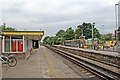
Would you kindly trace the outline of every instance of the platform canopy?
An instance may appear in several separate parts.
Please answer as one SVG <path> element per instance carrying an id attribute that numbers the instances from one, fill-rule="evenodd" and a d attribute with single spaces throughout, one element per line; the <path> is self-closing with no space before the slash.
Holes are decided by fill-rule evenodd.
<path id="1" fill-rule="evenodd" d="M 22 35 L 32 39 L 37 40 L 41 39 L 44 34 L 44 31 L 4 31 L 0 33 L 3 35 L 12 35 L 10 36 L 14 35 L 18 36 L 16 35 Z"/>

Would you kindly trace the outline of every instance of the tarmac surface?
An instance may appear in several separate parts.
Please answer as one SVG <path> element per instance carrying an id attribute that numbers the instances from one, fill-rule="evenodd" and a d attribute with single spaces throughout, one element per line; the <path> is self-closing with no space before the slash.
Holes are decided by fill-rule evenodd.
<path id="1" fill-rule="evenodd" d="M 2 77 L 5 78 L 81 78 L 81 76 L 79 75 L 72 69 L 59 58 L 54 55 L 55 53 L 46 48 L 42 46 L 34 52 L 33 55 L 32 54 L 28 60 L 18 60 L 18 64 L 14 67 L 11 67 L 3 65 L 2 68 L 2 74 L 3 72 Z"/>

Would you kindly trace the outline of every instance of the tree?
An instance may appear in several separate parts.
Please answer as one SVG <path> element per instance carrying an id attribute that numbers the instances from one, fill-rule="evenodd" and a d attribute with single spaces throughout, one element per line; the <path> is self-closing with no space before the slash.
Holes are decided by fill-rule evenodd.
<path id="1" fill-rule="evenodd" d="M 93 28 L 93 33 L 94 31 L 93 35 L 94 33 L 94 38 L 99 38 L 100 37 L 100 33 L 99 32 L 91 23 L 85 23 L 84 21 L 82 25 L 78 25 L 77 28 L 78 29 L 79 29 L 81 35 L 83 32 L 83 36 L 87 37 L 86 38 L 86 39 L 91 38 L 92 38 L 92 26 Z"/>
<path id="2" fill-rule="evenodd" d="M 75 39 L 79 39 L 80 35 L 81 37 L 82 32 L 80 28 L 76 28 L 75 33 Z"/>
<path id="3" fill-rule="evenodd" d="M 6 27 L 6 26 L 5 22 L 4 24 L 0 26 L 0 31 L 16 31 L 16 29 L 12 27 Z"/>
<path id="4" fill-rule="evenodd" d="M 74 39 L 75 35 L 74 30 L 73 31 L 72 27 L 71 27 L 67 29 L 64 36 L 65 40 L 70 40 Z"/>
<path id="5" fill-rule="evenodd" d="M 65 37 L 64 39 L 65 31 L 63 30 L 59 30 L 56 35 L 58 37 L 57 42 L 57 44 L 64 44 Z"/>
<path id="6" fill-rule="evenodd" d="M 110 35 L 110 33 L 104 36 L 105 41 L 113 40 L 112 36 L 112 32 Z"/>
<path id="7" fill-rule="evenodd" d="M 43 40 L 43 44 L 49 44 L 49 42 L 50 36 L 46 36 Z"/>
<path id="8" fill-rule="evenodd" d="M 92 38 L 92 27 L 93 25 L 90 23 L 86 23 L 84 21 L 82 25 L 78 25 L 74 33 L 74 29 L 73 31 L 72 27 L 68 28 L 66 31 L 62 30 L 59 30 L 56 34 L 56 36 L 51 36 L 53 37 L 48 36 L 44 38 L 43 42 L 46 44 L 52 45 L 57 44 L 64 44 L 64 41 L 67 40 L 71 40 L 75 38 L 75 39 L 79 39 L 79 38 L 83 33 L 83 37 L 84 35 L 88 40 L 88 38 Z M 99 38 L 100 34 L 98 30 L 95 28 L 93 29 L 94 31 L 94 38 Z"/>
<path id="9" fill-rule="evenodd" d="M 93 32 L 94 36 L 94 38 L 99 38 L 100 36 L 99 30 L 95 28 L 94 29 L 93 31 L 95 32 Z"/>
<path id="10" fill-rule="evenodd" d="M 60 38 L 59 38 L 56 36 L 51 36 L 53 37 L 47 36 L 43 39 L 43 44 L 53 45 L 60 44 L 61 43 Z"/>
<path id="11" fill-rule="evenodd" d="M 57 36 L 59 37 L 63 37 L 65 33 L 65 31 L 63 30 L 59 30 L 56 35 Z"/>
<path id="12" fill-rule="evenodd" d="M 59 39 L 55 36 L 56 37 L 51 37 L 50 39 L 51 45 L 53 45 L 57 43 L 57 39 Z"/>

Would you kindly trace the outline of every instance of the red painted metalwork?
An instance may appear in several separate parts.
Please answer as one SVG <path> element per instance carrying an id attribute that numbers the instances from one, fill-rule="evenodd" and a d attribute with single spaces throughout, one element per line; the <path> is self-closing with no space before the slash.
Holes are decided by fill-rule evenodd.
<path id="1" fill-rule="evenodd" d="M 22 41 L 18 41 L 18 52 L 23 52 L 23 42 Z"/>
<path id="2" fill-rule="evenodd" d="M 12 45 L 13 44 L 12 48 L 13 47 L 12 51 L 15 52 L 16 52 L 16 41 L 13 41 Z"/>

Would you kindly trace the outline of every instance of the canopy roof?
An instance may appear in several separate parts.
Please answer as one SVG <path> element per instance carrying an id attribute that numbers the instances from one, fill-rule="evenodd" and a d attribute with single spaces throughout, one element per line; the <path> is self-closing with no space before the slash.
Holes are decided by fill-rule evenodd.
<path id="1" fill-rule="evenodd" d="M 39 35 L 43 36 L 44 35 L 44 31 L 4 31 L 0 33 L 3 35 L 29 35 L 29 36 L 33 35 L 38 36 L 36 35 L 40 36 Z"/>
<path id="2" fill-rule="evenodd" d="M 29 38 L 36 40 L 41 39 L 44 34 L 44 31 L 4 31 L 0 33 L 3 35 L 23 35 Z"/>

